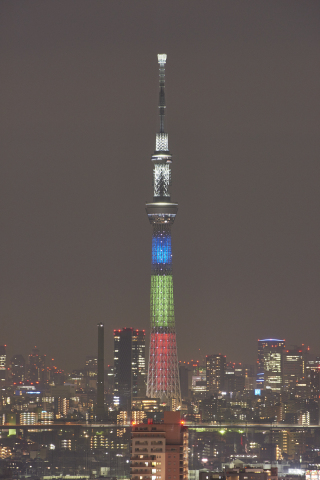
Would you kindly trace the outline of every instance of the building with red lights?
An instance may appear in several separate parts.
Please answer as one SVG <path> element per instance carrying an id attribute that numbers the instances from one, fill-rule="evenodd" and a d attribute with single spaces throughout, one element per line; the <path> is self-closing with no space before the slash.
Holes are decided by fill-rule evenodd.
<path id="1" fill-rule="evenodd" d="M 132 427 L 131 450 L 131 480 L 188 480 L 188 429 L 181 421 L 179 412 L 172 412 L 166 411 L 164 414 L 164 419 L 163 423 L 152 423 L 135 425 Z"/>

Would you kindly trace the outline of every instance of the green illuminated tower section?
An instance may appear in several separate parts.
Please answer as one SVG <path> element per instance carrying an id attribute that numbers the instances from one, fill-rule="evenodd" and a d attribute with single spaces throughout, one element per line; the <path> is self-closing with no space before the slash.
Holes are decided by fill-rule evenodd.
<path id="1" fill-rule="evenodd" d="M 146 205 L 147 214 L 150 222 L 153 227 L 150 305 L 150 318 L 151 322 L 150 343 L 147 389 L 147 396 L 153 398 L 159 398 L 164 402 L 169 402 L 175 398 L 177 404 L 181 404 L 181 399 L 178 364 L 175 324 L 173 290 L 171 234 L 171 228 L 178 210 L 178 205 L 170 201 L 171 171 L 172 157 L 168 148 L 168 134 L 164 132 L 165 102 L 165 67 L 167 55 L 159 53 L 158 57 L 159 69 L 159 84 L 160 88 L 159 101 L 160 132 L 156 134 L 156 148 L 151 160 L 153 164 L 153 183 L 154 191 L 153 202 Z"/>

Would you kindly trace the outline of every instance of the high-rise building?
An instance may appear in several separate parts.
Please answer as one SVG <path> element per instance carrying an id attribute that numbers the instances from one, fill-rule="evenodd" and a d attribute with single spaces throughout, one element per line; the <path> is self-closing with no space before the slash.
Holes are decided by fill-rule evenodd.
<path id="1" fill-rule="evenodd" d="M 226 355 L 216 354 L 214 355 L 206 355 L 206 389 L 208 395 L 212 395 L 218 393 L 224 389 L 225 385 Z"/>
<path id="2" fill-rule="evenodd" d="M 283 361 L 284 345 L 280 342 L 275 343 L 270 343 L 263 348 L 264 387 L 264 389 L 268 389 L 276 392 L 276 391 L 280 392 L 283 386 Z"/>
<path id="3" fill-rule="evenodd" d="M 206 366 L 200 365 L 198 361 L 191 364 L 191 386 L 192 396 L 194 400 L 199 400 L 206 397 L 207 388 L 206 377 Z"/>
<path id="4" fill-rule="evenodd" d="M 56 413 L 56 418 L 59 418 L 64 417 L 67 415 L 70 405 L 70 401 L 68 398 L 64 397 L 56 397 L 54 400 L 55 409 Z"/>
<path id="5" fill-rule="evenodd" d="M 97 398 L 96 413 L 98 418 L 103 419 L 104 413 L 104 325 L 101 323 L 97 325 L 98 329 L 98 362 L 97 369 Z"/>
<path id="6" fill-rule="evenodd" d="M 25 378 L 25 361 L 24 357 L 20 354 L 16 354 L 11 358 L 10 365 L 10 374 L 11 380 L 13 383 L 17 383 L 24 382 Z"/>
<path id="7" fill-rule="evenodd" d="M 90 355 L 86 356 L 86 357 L 84 373 L 85 371 L 85 381 L 86 387 L 92 388 L 92 389 L 96 388 L 97 383 L 98 361 L 98 357 L 95 355 Z"/>
<path id="8" fill-rule="evenodd" d="M 266 339 L 258 340 L 258 347 L 257 370 L 257 387 L 260 388 L 264 388 L 264 371 L 265 373 L 264 364 L 264 350 L 265 348 L 274 345 L 273 349 L 277 346 L 281 347 L 283 350 L 285 347 L 285 340 L 273 339 L 269 338 L 271 339 Z"/>
<path id="9" fill-rule="evenodd" d="M 132 399 L 145 396 L 145 381 L 146 377 L 145 360 L 145 330 L 136 330 L 132 328 L 124 328 L 121 330 L 114 330 L 114 404 L 125 410 L 130 410 Z"/>
<path id="10" fill-rule="evenodd" d="M 46 355 L 40 355 L 39 349 L 35 346 L 32 352 L 29 356 L 28 375 L 28 380 L 33 383 L 38 383 L 42 384 L 46 383 L 47 378 L 46 371 Z"/>
<path id="11" fill-rule="evenodd" d="M 241 363 L 228 362 L 225 369 L 225 376 L 224 389 L 228 392 L 232 392 L 234 393 L 243 391 L 245 387 L 245 370 Z"/>
<path id="12" fill-rule="evenodd" d="M 114 385 L 114 366 L 112 365 L 107 365 L 105 369 L 105 390 L 107 394 L 107 395 L 111 396 L 112 395 L 113 397 Z"/>
<path id="13" fill-rule="evenodd" d="M 191 382 L 192 374 L 191 369 L 188 365 L 184 364 L 182 364 L 179 362 L 180 363 L 179 368 L 180 383 L 181 393 L 182 399 L 187 399 L 189 396 L 189 390 L 191 390 Z"/>
<path id="14" fill-rule="evenodd" d="M 3 383 L 5 382 L 6 378 L 6 345 L 1 345 L 0 348 L 0 382 Z"/>
<path id="15" fill-rule="evenodd" d="M 156 136 L 155 151 L 151 158 L 153 165 L 153 202 L 145 204 L 149 220 L 153 228 L 150 308 L 151 324 L 150 344 L 147 389 L 147 396 L 153 398 L 159 398 L 164 402 L 170 403 L 173 399 L 177 403 L 181 403 L 175 323 L 173 290 L 171 235 L 171 228 L 178 210 L 178 204 L 171 202 L 170 192 L 172 155 L 169 151 L 168 142 L 168 135 L 165 131 L 164 127 L 165 109 L 165 67 L 167 54 L 158 54 L 160 94 L 159 92 L 159 106 L 160 128 Z"/>
<path id="16" fill-rule="evenodd" d="M 148 424 L 143 423 L 132 427 L 131 450 L 131 480 L 188 480 L 188 429 L 183 424 L 180 419 L 180 412 L 173 412 L 165 411 L 163 423 L 153 423 L 149 420 Z"/>
<path id="17" fill-rule="evenodd" d="M 283 384 L 286 389 L 291 389 L 296 386 L 297 383 L 302 381 L 305 377 L 305 371 L 308 354 L 309 350 L 304 348 L 304 344 L 301 347 L 295 346 L 289 350 L 285 349 L 283 353 Z"/>
<path id="18" fill-rule="evenodd" d="M 316 414 L 314 415 L 311 423 L 316 424 L 320 424 L 320 357 L 316 357 L 315 359 L 311 360 L 311 359 L 307 361 L 306 366 L 305 372 L 306 382 L 309 387 L 309 396 L 308 394 L 309 403 L 313 402 L 316 407 Z"/>

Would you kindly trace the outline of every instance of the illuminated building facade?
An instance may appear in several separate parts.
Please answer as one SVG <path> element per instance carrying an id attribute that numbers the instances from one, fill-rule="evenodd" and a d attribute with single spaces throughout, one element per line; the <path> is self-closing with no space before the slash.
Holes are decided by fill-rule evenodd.
<path id="1" fill-rule="evenodd" d="M 191 372 L 191 390 L 193 399 L 198 400 L 199 400 L 206 397 L 206 367 L 199 364 L 199 362 L 195 362 L 197 363 L 191 364 L 192 367 Z"/>
<path id="2" fill-rule="evenodd" d="M 226 355 L 216 354 L 214 355 L 206 355 L 206 385 L 207 393 L 211 395 L 215 394 L 223 390 L 225 386 Z"/>
<path id="3" fill-rule="evenodd" d="M 56 419 L 57 418 L 65 417 L 67 414 L 70 407 L 70 401 L 68 398 L 62 397 L 58 397 L 54 399 L 56 415 Z"/>
<path id="4" fill-rule="evenodd" d="M 170 403 L 173 399 L 177 404 L 181 404 L 181 399 L 178 364 L 175 323 L 173 291 L 171 234 L 171 227 L 174 222 L 178 207 L 177 203 L 172 203 L 170 197 L 171 173 L 172 156 L 169 151 L 168 142 L 168 134 L 164 131 L 165 106 L 165 67 L 167 55 L 159 53 L 158 57 L 159 71 L 159 83 L 160 87 L 159 102 L 160 132 L 156 134 L 155 151 L 151 159 L 153 164 L 153 202 L 145 204 L 149 220 L 153 228 L 152 243 L 152 260 L 150 306 L 151 327 L 147 390 L 147 396 L 153 398 L 159 398 L 164 402 Z"/>
<path id="5" fill-rule="evenodd" d="M 8 447 L 6 447 L 0 446 L 0 459 L 2 460 L 8 458 L 10 458 L 12 456 L 12 452 L 10 448 Z"/>
<path id="6" fill-rule="evenodd" d="M 270 338 L 271 339 L 266 339 L 258 340 L 258 347 L 257 370 L 257 387 L 261 389 L 265 388 L 264 387 L 265 375 L 265 367 L 264 363 L 265 357 L 264 358 L 265 352 L 265 348 L 278 348 L 282 351 L 285 347 L 285 340 L 278 339 L 274 339 Z"/>
<path id="7" fill-rule="evenodd" d="M 188 429 L 181 421 L 179 412 L 164 411 L 164 423 L 154 423 L 150 422 L 132 426 L 131 443 L 131 480 L 188 480 Z"/>
<path id="8" fill-rule="evenodd" d="M 280 342 L 276 343 L 271 343 L 265 346 L 263 352 L 264 379 L 264 389 L 267 389 L 280 392 L 282 388 L 283 382 L 283 361 L 284 345 Z"/>
<path id="9" fill-rule="evenodd" d="M 38 418 L 39 423 L 46 425 L 49 425 L 54 423 L 54 412 L 52 411 L 44 411 L 44 410 L 39 413 Z"/>
<path id="10" fill-rule="evenodd" d="M 5 382 L 6 378 L 6 345 L 1 345 L 0 348 L 0 382 L 3 383 Z"/>
<path id="11" fill-rule="evenodd" d="M 283 384 L 286 389 L 291 389 L 295 387 L 297 383 L 303 381 L 305 377 L 306 369 L 306 365 L 308 353 L 308 350 L 304 348 L 304 344 L 301 347 L 295 346 L 289 350 L 285 349 L 283 355 Z"/>
<path id="12" fill-rule="evenodd" d="M 34 412 L 31 412 L 27 411 L 25 412 L 21 412 L 20 415 L 20 424 L 23 425 L 30 425 L 37 424 L 38 422 L 38 414 Z"/>
<path id="13" fill-rule="evenodd" d="M 145 330 L 136 330 L 132 328 L 124 328 L 121 330 L 114 330 L 114 405 L 125 410 L 131 410 L 131 403 L 134 398 L 140 398 L 145 396 L 145 381 L 146 377 L 145 358 Z"/>

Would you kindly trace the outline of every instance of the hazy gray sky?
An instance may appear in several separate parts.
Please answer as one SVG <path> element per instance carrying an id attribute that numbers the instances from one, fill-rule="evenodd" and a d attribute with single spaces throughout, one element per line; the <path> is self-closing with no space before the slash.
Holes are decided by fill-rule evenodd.
<path id="1" fill-rule="evenodd" d="M 210 353 L 224 353 L 230 361 L 255 362 L 257 338 L 285 338 L 288 344 L 307 343 L 319 355 L 320 271 L 319 181 L 320 67 L 320 5 L 319 1 L 200 0 L 128 1 L 98 0 L 8 1 L 0 2 L 1 106 L 1 327 L 0 343 L 8 343 L 8 354 L 29 353 L 34 345 L 57 360 L 60 367 L 75 368 L 83 364 L 85 355 L 96 352 L 97 322 L 105 322 L 107 361 L 112 361 L 113 329 L 128 326 L 149 330 L 149 298 L 152 231 L 145 212 L 144 201 L 152 199 L 152 155 L 157 124 L 158 77 L 157 53 L 168 53 L 166 82 L 169 144 L 173 157 L 172 199 L 180 204 L 173 231 L 174 289 L 179 359 L 186 360 Z"/>

